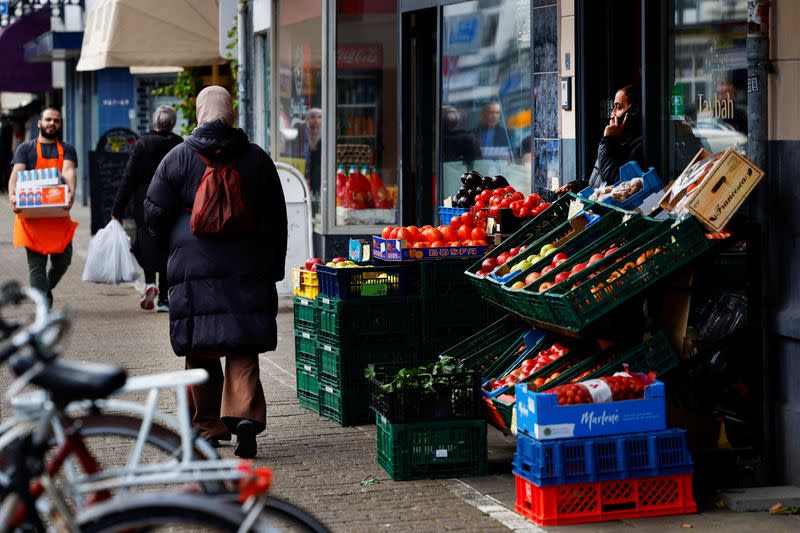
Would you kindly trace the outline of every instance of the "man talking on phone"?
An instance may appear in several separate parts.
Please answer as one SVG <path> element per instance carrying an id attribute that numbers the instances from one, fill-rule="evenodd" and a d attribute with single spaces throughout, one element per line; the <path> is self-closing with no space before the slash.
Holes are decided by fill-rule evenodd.
<path id="1" fill-rule="evenodd" d="M 589 180 L 576 180 L 565 185 L 555 192 L 560 195 L 570 191 L 576 193 L 588 186 L 597 188 L 605 184 L 615 184 L 619 178 L 619 168 L 630 161 L 637 161 L 642 168 L 646 168 L 642 146 L 641 101 L 639 89 L 634 85 L 626 85 L 616 92 L 610 119 L 599 144 L 597 158 Z"/>

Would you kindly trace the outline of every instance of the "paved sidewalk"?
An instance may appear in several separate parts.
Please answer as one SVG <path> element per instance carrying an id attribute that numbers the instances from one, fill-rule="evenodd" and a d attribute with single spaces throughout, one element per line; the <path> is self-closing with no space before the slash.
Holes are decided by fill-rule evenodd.
<path id="1" fill-rule="evenodd" d="M 515 442 L 490 429 L 490 477 L 394 483 L 376 463 L 375 426 L 343 428 L 298 406 L 295 393 L 293 320 L 288 297 L 280 302 L 278 351 L 261 356 L 262 379 L 267 396 L 268 414 L 267 431 L 259 437 L 258 463 L 268 464 L 274 471 L 274 492 L 309 509 L 336 532 L 413 531 L 543 531 L 513 512 L 514 489 L 510 466 Z M 89 209 L 78 205 L 72 214 L 80 223 L 74 243 L 75 252 L 72 265 L 55 292 L 55 307 L 69 303 L 76 310 L 67 355 L 70 359 L 121 363 L 131 375 L 182 369 L 183 361 L 171 352 L 168 337 L 168 318 L 165 314 L 145 313 L 138 310 L 138 295 L 131 284 L 114 287 L 81 283 L 81 279 L 89 237 Z M 680 529 L 687 523 L 699 531 L 800 531 L 800 518 L 714 512 L 695 515 L 547 529 L 570 532 L 641 530 L 646 531 L 667 531 Z M 12 217 L 6 197 L 0 195 L 0 283 L 14 278 L 27 283 L 25 253 L 11 247 Z M 0 389 L 6 390 L 11 378 L 4 368 L 0 372 Z M 221 448 L 222 455 L 233 457 L 231 445 Z M 378 484 L 360 484 L 371 477 Z M 167 401 L 163 408 L 172 408 Z"/>

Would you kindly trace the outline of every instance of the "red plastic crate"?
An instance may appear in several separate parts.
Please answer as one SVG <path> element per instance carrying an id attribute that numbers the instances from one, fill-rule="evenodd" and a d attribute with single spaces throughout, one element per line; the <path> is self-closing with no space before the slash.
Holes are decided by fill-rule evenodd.
<path id="1" fill-rule="evenodd" d="M 693 498 L 691 473 L 675 475 L 626 479 L 609 481 L 548 486 L 540 487 L 516 475 L 516 498 L 515 511 L 540 525 L 556 526 L 613 520 L 693 513 L 698 512 Z"/>

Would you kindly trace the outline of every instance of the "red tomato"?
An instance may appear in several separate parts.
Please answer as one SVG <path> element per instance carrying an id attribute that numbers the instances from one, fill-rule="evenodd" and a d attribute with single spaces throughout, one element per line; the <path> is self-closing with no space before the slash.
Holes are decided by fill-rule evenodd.
<path id="1" fill-rule="evenodd" d="M 415 241 L 415 242 L 420 240 L 421 238 L 421 233 L 419 229 L 415 226 L 411 225 L 413 226 L 408 226 L 406 229 L 409 233 L 411 236 L 411 240 Z"/>
<path id="2" fill-rule="evenodd" d="M 475 241 L 471 241 L 473 242 L 473 246 L 486 246 L 488 245 L 486 240 L 477 240 Z"/>
<path id="3" fill-rule="evenodd" d="M 446 244 L 440 240 L 436 240 L 430 244 L 430 248 L 437 248 L 446 247 Z"/>
<path id="4" fill-rule="evenodd" d="M 462 226 L 463 225 L 471 225 L 472 222 L 474 217 L 470 212 L 466 212 L 461 215 Z"/>
<path id="5" fill-rule="evenodd" d="M 525 205 L 523 205 L 521 209 L 519 211 L 517 215 L 518 217 L 523 218 L 530 217 L 531 215 L 531 208 Z"/>
<path id="6" fill-rule="evenodd" d="M 404 229 L 400 227 L 396 228 L 393 228 L 390 233 L 389 236 L 390 239 L 396 239 L 397 237 L 397 235 L 400 229 Z"/>
<path id="7" fill-rule="evenodd" d="M 405 240 L 412 242 L 412 236 L 408 229 L 404 228 L 399 228 L 396 234 L 396 238 L 398 239 Z"/>
<path id="8" fill-rule="evenodd" d="M 443 239 L 443 235 L 439 230 L 435 228 L 431 228 L 423 233 L 423 237 L 429 242 L 431 243 L 439 241 L 440 243 Z"/>
<path id="9" fill-rule="evenodd" d="M 427 248 L 429 247 L 429 243 L 426 241 L 418 241 L 420 242 L 415 242 L 412 246 L 412 248 Z"/>
<path id="10" fill-rule="evenodd" d="M 383 229 L 381 233 L 381 237 L 384 239 L 389 239 L 390 237 L 391 232 L 395 229 L 393 226 L 388 226 Z"/>
<path id="11" fill-rule="evenodd" d="M 473 226 L 464 224 L 458 230 L 458 239 L 462 241 L 466 241 L 471 239 L 471 235 L 473 230 Z"/>
<path id="12" fill-rule="evenodd" d="M 499 217 L 500 210 L 500 206 L 494 205 L 489 209 L 489 216 L 495 218 Z"/>
<path id="13" fill-rule="evenodd" d="M 450 221 L 450 226 L 456 229 L 462 225 L 462 221 L 461 217 L 457 215 L 458 216 L 453 216 Z"/>
<path id="14" fill-rule="evenodd" d="M 458 229 L 451 226 L 443 226 L 440 230 L 443 236 L 445 241 L 455 241 L 459 239 L 458 234 Z"/>
<path id="15" fill-rule="evenodd" d="M 461 245 L 462 244 L 458 241 L 449 241 L 451 242 L 447 242 L 447 246 L 450 247 L 457 247 Z"/>
<path id="16" fill-rule="evenodd" d="M 486 207 L 486 203 L 480 200 L 479 200 L 475 202 L 475 206 L 474 206 L 476 210 L 480 210 Z"/>
<path id="17" fill-rule="evenodd" d="M 486 234 L 485 230 L 481 228 L 474 228 L 471 232 L 471 236 L 472 240 L 480 241 L 481 240 L 485 240 L 487 235 Z"/>
<path id="18" fill-rule="evenodd" d="M 524 194 L 522 192 L 516 191 L 514 193 L 513 191 L 512 197 L 516 200 L 524 200 L 525 198 Z"/>
<path id="19" fill-rule="evenodd" d="M 507 186 L 503 189 L 508 193 L 512 193 L 516 192 L 516 189 L 512 186 L 508 185 L 510 186 Z"/>
<path id="20" fill-rule="evenodd" d="M 500 203 L 500 207 L 503 208 L 508 208 L 512 202 L 513 200 L 509 197 L 504 197 Z"/>

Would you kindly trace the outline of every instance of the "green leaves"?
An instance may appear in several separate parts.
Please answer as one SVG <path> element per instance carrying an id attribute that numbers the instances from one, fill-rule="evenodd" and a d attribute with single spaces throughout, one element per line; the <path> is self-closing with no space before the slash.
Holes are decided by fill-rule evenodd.
<path id="1" fill-rule="evenodd" d="M 424 366 L 400 369 L 391 381 L 386 382 L 388 376 L 383 373 L 376 372 L 374 365 L 367 365 L 364 375 L 368 379 L 374 379 L 380 383 L 380 389 L 388 393 L 396 391 L 419 391 L 425 393 L 437 393 L 435 386 L 435 380 L 434 376 L 464 372 L 463 364 L 452 357 L 440 356 L 438 361 Z"/>

